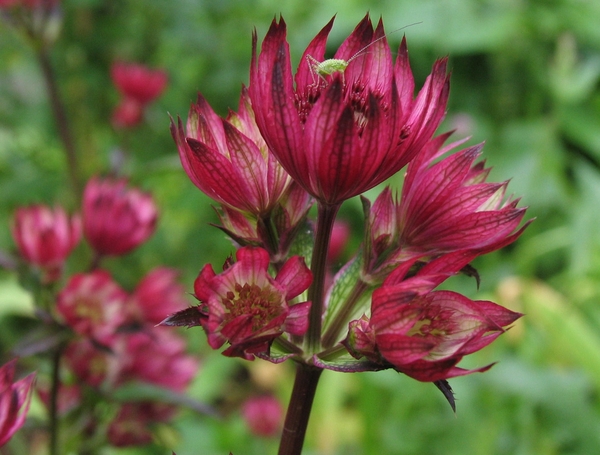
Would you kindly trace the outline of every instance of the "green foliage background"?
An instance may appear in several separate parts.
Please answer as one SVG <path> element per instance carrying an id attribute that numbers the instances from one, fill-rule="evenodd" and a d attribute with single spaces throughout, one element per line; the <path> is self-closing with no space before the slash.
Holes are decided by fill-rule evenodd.
<path id="1" fill-rule="evenodd" d="M 466 368 L 499 361 L 489 373 L 451 380 L 458 399 L 456 418 L 435 388 L 392 372 L 346 375 L 326 372 L 318 389 L 305 454 L 426 454 L 539 455 L 600 453 L 600 97 L 600 2 L 581 0 L 339 0 L 335 1 L 213 0 L 64 0 L 63 30 L 51 54 L 77 139 L 85 177 L 108 170 L 112 152 L 122 146 L 129 153 L 124 170 L 133 182 L 154 193 L 161 211 L 159 230 L 139 251 L 108 264 L 124 287 L 132 288 L 143 273 L 160 264 L 179 268 L 189 291 L 200 268 L 208 261 L 218 266 L 233 249 L 220 232 L 207 224 L 217 222 L 209 200 L 192 185 L 181 168 L 169 130 L 169 114 L 184 117 L 198 90 L 224 116 L 228 107 L 236 108 L 242 82 L 247 84 L 253 27 L 262 39 L 273 17 L 282 13 L 288 25 L 288 34 L 295 65 L 307 43 L 335 13 L 338 17 L 329 42 L 333 51 L 368 10 L 375 19 L 382 15 L 388 31 L 420 22 L 388 38 L 394 48 L 405 33 L 417 82 L 422 84 L 436 57 L 449 55 L 453 83 L 445 129 L 457 128 L 457 137 L 472 135 L 471 144 L 485 140 L 484 156 L 493 168 L 492 180 L 512 179 L 508 190 L 521 197 L 530 217 L 537 218 L 516 244 L 475 263 L 484 281 L 479 292 L 471 281 L 455 279 L 449 286 L 477 299 L 490 299 L 527 314 L 505 336 L 464 362 Z M 1 23 L 0 38 L 0 249 L 11 250 L 10 218 L 15 207 L 35 202 L 60 203 L 74 210 L 74 199 L 65 180 L 65 164 L 35 56 L 23 39 Z M 172 427 L 159 428 L 157 442 L 149 447 L 102 452 L 112 454 L 216 454 L 246 455 L 276 453 L 277 441 L 252 439 L 234 406 L 248 389 L 247 373 L 260 387 L 271 388 L 286 402 L 294 373 L 290 365 L 276 366 L 276 371 L 259 361 L 250 364 L 224 358 L 208 350 L 201 330 L 189 331 L 191 350 L 204 358 L 202 370 L 190 393 L 195 398 L 234 409 L 223 422 L 183 410 Z M 150 107 L 145 124 L 124 138 L 113 130 L 109 118 L 118 98 L 109 76 L 110 63 L 119 58 L 166 68 L 171 76 L 168 91 Z M 30 312 L 27 294 L 19 290 L 13 274 L 0 270 L 0 348 L 7 351 L 21 333 L 13 314 Z M 362 234 L 359 200 L 346 203 L 341 215 L 355 227 L 351 244 L 357 246 Z M 82 245 L 70 265 L 74 270 L 90 253 Z M 26 446 L 17 439 L 14 450 Z"/>

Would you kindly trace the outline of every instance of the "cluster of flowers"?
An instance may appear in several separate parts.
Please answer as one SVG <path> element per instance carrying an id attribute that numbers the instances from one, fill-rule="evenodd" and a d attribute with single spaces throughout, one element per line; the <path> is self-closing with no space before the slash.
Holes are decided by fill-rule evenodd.
<path id="1" fill-rule="evenodd" d="M 21 258 L 39 272 L 41 282 L 50 287 L 61 279 L 66 260 L 83 235 L 95 253 L 91 272 L 71 275 L 56 297 L 56 304 L 48 309 L 57 321 L 71 332 L 64 356 L 70 376 L 59 394 L 59 404 L 64 412 L 79 404 L 83 386 L 106 392 L 132 382 L 143 382 L 182 393 L 197 371 L 198 361 L 185 354 L 185 341 L 178 336 L 164 329 L 154 327 L 170 311 L 177 311 L 187 306 L 182 286 L 176 282 L 176 271 L 162 267 L 154 269 L 143 278 L 132 293 L 127 293 L 114 281 L 109 272 L 98 268 L 101 257 L 123 255 L 146 241 L 153 232 L 157 221 L 157 210 L 151 196 L 137 189 L 128 188 L 125 179 L 97 178 L 89 180 L 84 192 L 82 214 L 69 217 L 61 207 L 50 208 L 40 205 L 20 208 L 16 211 L 12 230 Z M 149 423 L 169 420 L 175 410 L 172 405 L 144 401 L 120 403 L 120 409 L 107 430 L 108 441 L 114 445 L 144 444 L 151 440 Z M 90 426 L 97 426 L 99 422 L 89 421 Z"/>
<path id="2" fill-rule="evenodd" d="M 363 371 L 393 368 L 421 381 L 437 383 L 453 405 L 445 379 L 487 369 L 464 370 L 456 366 L 464 356 L 485 347 L 521 315 L 487 301 L 475 301 L 455 292 L 434 290 L 449 277 L 462 272 L 479 278 L 470 263 L 478 256 L 501 248 L 517 239 L 528 223 L 519 228 L 526 209 L 517 207 L 518 200 L 504 198 L 507 183 L 485 183 L 490 170 L 477 160 L 482 144 L 455 151 L 464 140 L 443 146 L 450 134 L 434 135 L 445 114 L 449 90 L 446 58 L 437 61 L 417 96 L 404 38 L 394 63 L 381 20 L 375 30 L 367 14 L 329 62 L 324 58 L 326 42 L 333 20 L 311 41 L 293 75 L 284 20 L 273 21 L 259 52 L 254 34 L 249 88 L 243 88 L 238 111 L 221 120 L 200 94 L 190 110 L 186 125 L 179 119 L 170 126 L 184 168 L 194 185 L 219 203 L 220 227 L 239 245 L 235 260 L 229 259 L 218 275 L 209 264 L 202 269 L 193 287 L 199 306 L 170 316 L 164 325 L 202 325 L 212 348 L 228 345 L 222 354 L 251 360 L 256 356 L 276 363 L 290 358 L 300 363 L 340 371 Z M 400 197 L 387 187 L 373 204 L 363 197 L 365 232 L 363 245 L 324 291 L 325 273 L 319 259 L 326 250 L 335 215 L 342 202 L 374 187 L 407 166 Z M 316 227 L 306 216 L 315 199 L 319 207 Z M 303 260 L 313 261 L 310 270 Z"/>

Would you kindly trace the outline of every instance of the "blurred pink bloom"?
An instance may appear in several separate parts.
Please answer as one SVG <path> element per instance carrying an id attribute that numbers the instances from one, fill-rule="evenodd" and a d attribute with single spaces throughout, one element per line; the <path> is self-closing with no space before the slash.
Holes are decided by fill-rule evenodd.
<path id="1" fill-rule="evenodd" d="M 178 271 L 164 267 L 158 267 L 153 270 L 142 279 L 134 291 L 128 303 L 128 309 L 136 320 L 149 323 L 155 325 L 159 323 L 169 314 L 174 313 L 189 306 L 185 293 L 184 287 L 176 281 Z"/>
<path id="2" fill-rule="evenodd" d="M 120 128 L 130 128 L 135 126 L 142 121 L 144 110 L 144 106 L 139 103 L 135 100 L 131 98 L 124 98 L 114 110 L 112 116 L 112 121 L 114 125 Z"/>
<path id="3" fill-rule="evenodd" d="M 121 255 L 130 251 L 148 239 L 155 229 L 157 218 L 157 210 L 151 195 L 134 188 L 126 189 L 126 180 L 102 179 L 95 177 L 89 181 L 84 191 L 83 208 L 83 230 L 85 238 L 89 242 L 96 252 L 102 255 Z"/>
<path id="4" fill-rule="evenodd" d="M 252 360 L 255 354 L 268 354 L 271 342 L 285 332 L 295 335 L 303 335 L 308 327 L 308 314 L 311 302 L 287 303 L 306 290 L 312 281 L 312 275 L 302 259 L 297 256 L 290 258 L 281 268 L 275 280 L 268 274 L 269 254 L 262 248 L 243 247 L 236 252 L 237 262 L 226 269 L 222 274 L 216 275 L 211 265 L 205 265 L 194 283 L 195 296 L 202 304 L 201 308 L 207 312 L 201 322 L 208 335 L 208 342 L 213 349 L 219 349 L 226 341 L 232 345 L 224 351 L 224 355 Z"/>
<path id="5" fill-rule="evenodd" d="M 329 74 L 320 74 L 315 62 L 325 61 L 326 41 L 333 24 L 333 19 L 318 34 L 308 46 L 300 60 L 297 72 L 293 76 L 284 20 L 273 21 L 258 56 L 256 35 L 254 36 L 249 91 L 258 126 L 267 144 L 289 174 L 309 193 L 323 203 L 334 205 L 372 188 L 397 172 L 408 163 L 431 138 L 444 116 L 449 90 L 449 78 L 446 73 L 447 59 L 438 60 L 418 95 L 414 98 L 414 83 L 405 40 L 403 40 L 394 63 L 381 20 L 375 30 L 367 14 L 333 56 L 348 63 L 344 71 L 333 71 Z"/>
<path id="6" fill-rule="evenodd" d="M 107 271 L 98 270 L 88 274 L 79 274 L 72 276 L 63 290 L 58 294 L 56 308 L 63 318 L 66 324 L 79 334 L 89 337 L 105 345 L 109 345 L 117 329 L 125 320 L 124 305 L 129 295 L 113 280 Z"/>
<path id="7" fill-rule="evenodd" d="M 64 262 L 81 238 L 81 219 L 76 215 L 69 217 L 61 207 L 51 208 L 41 205 L 19 208 L 15 213 L 12 228 L 13 237 L 21 255 L 28 263 L 38 266 L 44 271 L 44 279 L 48 282 L 57 281 L 60 277 Z"/>
<path id="8" fill-rule="evenodd" d="M 16 365 L 16 360 L 12 360 L 0 367 L 0 447 L 10 440 L 13 435 L 24 423 L 29 407 L 31 398 L 32 386 L 34 380 L 35 374 L 33 373 L 20 380 L 14 382 L 14 378 Z"/>
<path id="9" fill-rule="evenodd" d="M 284 410 L 279 401 L 274 396 L 259 396 L 253 397 L 246 400 L 242 407 L 242 415 L 247 425 L 252 433 L 257 436 L 266 437 L 275 437 L 279 435 L 283 424 Z"/>
<path id="10" fill-rule="evenodd" d="M 169 405 L 159 403 L 147 402 L 133 402 L 123 404 L 118 414 L 109 425 L 107 437 L 110 444 L 117 447 L 136 446 L 148 444 L 154 439 L 151 431 L 151 425 L 156 422 L 165 421 L 170 419 L 176 409 Z"/>
<path id="11" fill-rule="evenodd" d="M 178 392 L 183 392 L 197 373 L 199 363 L 197 359 L 186 354 L 186 342 L 167 328 L 153 328 L 146 331 L 138 332 L 122 338 L 122 345 L 114 347 L 120 362 L 117 383 L 121 384 L 131 381 L 139 381 L 154 384 Z"/>
<path id="12" fill-rule="evenodd" d="M 79 384 L 66 384 L 62 383 L 59 388 L 57 401 L 58 413 L 61 416 L 66 414 L 77 407 L 81 404 L 81 390 Z M 39 381 L 36 385 L 36 391 L 41 400 L 48 409 L 50 405 L 50 389 L 49 384 L 40 384 Z"/>
<path id="13" fill-rule="evenodd" d="M 108 350 L 112 347 L 105 344 L 102 348 L 88 338 L 81 338 L 70 342 L 65 351 L 65 361 L 76 377 L 79 383 L 83 383 L 97 388 L 106 382 L 112 384 L 115 380 L 119 365 L 119 360 L 116 355 Z M 108 338 L 104 343 L 110 342 L 114 344 L 115 338 Z"/>
<path id="14" fill-rule="evenodd" d="M 126 98 L 132 99 L 143 105 L 147 104 L 160 96 L 166 87 L 168 80 L 168 76 L 166 72 L 160 69 L 154 70 L 140 64 L 134 63 L 119 62 L 114 63 L 111 68 L 111 75 L 113 82 L 121 94 Z"/>
<path id="15" fill-rule="evenodd" d="M 141 64 L 120 62 L 115 62 L 111 68 L 111 75 L 113 82 L 118 90 L 123 95 L 123 99 L 113 113 L 113 123 L 119 127 L 132 127 L 138 124 L 142 119 L 144 109 L 149 103 L 160 96 L 166 87 L 168 81 L 168 77 L 166 72 L 162 70 L 153 70 Z"/>

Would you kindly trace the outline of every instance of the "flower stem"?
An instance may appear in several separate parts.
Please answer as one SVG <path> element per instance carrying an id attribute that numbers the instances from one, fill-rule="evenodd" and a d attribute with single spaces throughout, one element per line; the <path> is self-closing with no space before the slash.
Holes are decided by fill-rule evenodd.
<path id="1" fill-rule="evenodd" d="M 63 351 L 63 344 L 60 344 L 53 353 L 52 360 L 52 370 L 50 395 L 49 412 L 49 432 L 50 436 L 49 447 L 49 455 L 59 455 L 58 441 L 59 437 L 58 406 L 58 397 L 60 385 L 60 363 Z"/>
<path id="2" fill-rule="evenodd" d="M 332 230 L 336 215 L 341 204 L 337 204 L 332 206 L 319 203 L 316 235 L 314 248 L 312 253 L 311 268 L 313 276 L 313 281 L 308 291 L 308 299 L 311 303 L 311 307 L 309 317 L 309 328 L 307 334 L 307 341 L 308 351 L 314 353 L 318 351 L 320 347 L 323 309 L 324 303 L 325 281 L 327 262 L 327 253 Z"/>
<path id="3" fill-rule="evenodd" d="M 51 107 L 55 120 L 59 135 L 63 144 L 66 156 L 68 177 L 70 181 L 77 203 L 81 194 L 82 188 L 79 175 L 79 169 L 77 155 L 73 137 L 68 120 L 65 108 L 59 93 L 55 75 L 50 59 L 48 50 L 44 45 L 38 51 L 38 57 L 39 61 L 45 81 Z"/>
<path id="4" fill-rule="evenodd" d="M 280 444 L 278 455 L 300 455 L 302 450 L 306 431 L 314 397 L 318 383 L 322 370 L 305 364 L 298 364 L 296 374 L 293 390 L 287 412 Z"/>

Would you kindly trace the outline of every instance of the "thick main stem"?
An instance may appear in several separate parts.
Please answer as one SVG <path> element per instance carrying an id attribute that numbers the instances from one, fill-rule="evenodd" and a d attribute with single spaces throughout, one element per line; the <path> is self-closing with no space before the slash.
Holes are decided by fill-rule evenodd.
<path id="1" fill-rule="evenodd" d="M 279 455 L 299 455 L 301 454 L 313 401 L 318 383 L 322 370 L 305 364 L 299 364 L 297 367 L 296 376 L 292 393 L 286 416 L 278 454 Z"/>
<path id="2" fill-rule="evenodd" d="M 313 353 L 317 352 L 320 347 L 323 309 L 324 305 L 325 285 L 325 279 L 327 268 L 327 254 L 332 230 L 336 215 L 341 204 L 337 204 L 332 206 L 319 203 L 316 235 L 311 264 L 311 269 L 313 276 L 313 282 L 308 291 L 308 299 L 311 303 L 311 307 L 309 317 L 309 328 L 307 334 L 307 343 L 308 351 Z"/>
<path id="3" fill-rule="evenodd" d="M 67 168 L 68 176 L 77 201 L 79 201 L 82 189 L 80 180 L 77 154 L 73 137 L 68 120 L 65 107 L 60 96 L 53 68 L 50 59 L 47 48 L 42 46 L 38 52 L 39 61 L 46 84 L 49 100 L 59 135 L 63 144 L 66 156 Z"/>

